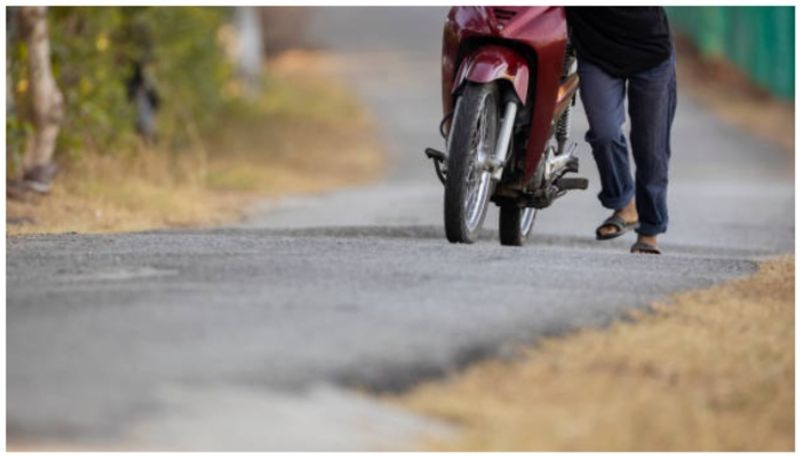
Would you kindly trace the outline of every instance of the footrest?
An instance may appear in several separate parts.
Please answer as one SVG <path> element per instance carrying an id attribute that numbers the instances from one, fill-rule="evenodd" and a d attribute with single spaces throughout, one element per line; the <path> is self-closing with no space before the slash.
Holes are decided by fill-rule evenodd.
<path id="1" fill-rule="evenodd" d="M 573 155 L 567 163 L 565 168 L 567 172 L 577 173 L 579 170 L 579 162 L 578 158 Z"/>
<path id="2" fill-rule="evenodd" d="M 447 154 L 443 152 L 429 147 L 425 149 L 425 155 L 429 158 L 436 161 L 443 162 L 447 161 Z"/>
<path id="3" fill-rule="evenodd" d="M 584 190 L 588 188 L 588 179 L 580 177 L 562 177 L 555 182 L 555 185 L 561 190 Z"/>

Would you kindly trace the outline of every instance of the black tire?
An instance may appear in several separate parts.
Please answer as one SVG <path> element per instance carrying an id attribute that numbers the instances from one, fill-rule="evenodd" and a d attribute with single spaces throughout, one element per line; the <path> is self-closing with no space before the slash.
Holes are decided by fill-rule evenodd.
<path id="1" fill-rule="evenodd" d="M 512 246 L 521 246 L 525 244 L 532 230 L 533 222 L 532 218 L 529 223 L 523 224 L 523 219 L 526 208 L 520 208 L 514 205 L 504 205 L 500 207 L 499 226 L 499 236 L 501 245 Z M 534 212 L 530 217 L 535 218 L 535 209 Z M 522 226 L 527 224 L 527 228 Z"/>
<path id="2" fill-rule="evenodd" d="M 493 153 L 499 133 L 499 93 L 496 83 L 482 84 L 467 84 L 457 101 L 448 148 L 447 177 L 444 196 L 444 219 L 447 239 L 453 243 L 474 243 L 478 237 L 494 185 L 490 179 L 486 199 L 478 198 L 474 207 L 480 207 L 480 213 L 472 212 L 473 217 L 468 221 L 467 199 L 470 188 L 468 180 L 475 177 L 476 170 L 474 166 L 476 150 L 475 142 L 480 140 L 481 132 L 485 132 L 485 138 L 488 142 L 485 148 Z M 485 118 L 486 130 L 481 130 L 480 122 Z"/>

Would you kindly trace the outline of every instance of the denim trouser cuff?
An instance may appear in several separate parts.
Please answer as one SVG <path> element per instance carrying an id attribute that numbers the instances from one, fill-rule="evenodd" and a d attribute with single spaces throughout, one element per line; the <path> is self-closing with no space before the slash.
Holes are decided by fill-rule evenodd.
<path id="1" fill-rule="evenodd" d="M 666 224 L 660 225 L 654 225 L 642 222 L 641 221 L 638 229 L 636 229 L 636 233 L 647 236 L 655 236 L 666 232 Z"/>
<path id="2" fill-rule="evenodd" d="M 611 198 L 602 196 L 602 193 L 598 195 L 599 200 L 604 207 L 615 211 L 623 208 L 633 199 L 635 190 L 631 188 L 622 195 L 618 197 Z"/>

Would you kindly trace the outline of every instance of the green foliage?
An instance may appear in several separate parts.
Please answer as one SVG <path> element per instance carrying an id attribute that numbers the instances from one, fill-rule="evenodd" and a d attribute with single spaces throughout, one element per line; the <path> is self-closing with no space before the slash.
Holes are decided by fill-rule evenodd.
<path id="1" fill-rule="evenodd" d="M 48 20 L 53 67 L 58 86 L 64 94 L 66 110 L 57 151 L 62 157 L 76 156 L 88 150 L 99 153 L 129 154 L 136 150 L 135 111 L 128 97 L 126 83 L 133 73 L 133 61 L 145 63 L 145 71 L 155 84 L 161 100 L 158 115 L 158 135 L 165 145 L 179 148 L 192 140 L 195 132 L 210 124 L 226 101 L 224 88 L 234 74 L 217 36 L 230 13 L 224 8 L 176 7 L 49 7 Z M 27 51 L 18 33 L 7 45 L 7 70 L 13 82 L 14 109 L 7 123 L 7 164 L 18 162 L 22 144 L 14 144 L 29 127 Z"/>

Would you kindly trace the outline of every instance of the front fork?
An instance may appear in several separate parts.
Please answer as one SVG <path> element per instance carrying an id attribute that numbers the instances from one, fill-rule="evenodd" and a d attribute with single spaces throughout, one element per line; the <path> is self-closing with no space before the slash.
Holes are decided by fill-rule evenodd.
<path id="1" fill-rule="evenodd" d="M 517 111 L 518 107 L 516 101 L 509 101 L 506 105 L 498 140 L 493 156 L 485 159 L 483 165 L 484 169 L 492 174 L 492 179 L 496 181 L 500 180 L 509 155 L 509 148 Z"/>
<path id="2" fill-rule="evenodd" d="M 491 173 L 491 178 L 495 181 L 501 181 L 503 170 L 508 160 L 510 143 L 517 112 L 519 107 L 515 101 L 508 101 L 506 104 L 497 142 L 494 153 L 491 157 L 483 157 L 477 166 Z M 426 148 L 425 153 L 427 157 L 433 160 L 437 175 L 443 185 L 446 181 L 446 173 L 447 153 L 431 148 Z"/>

